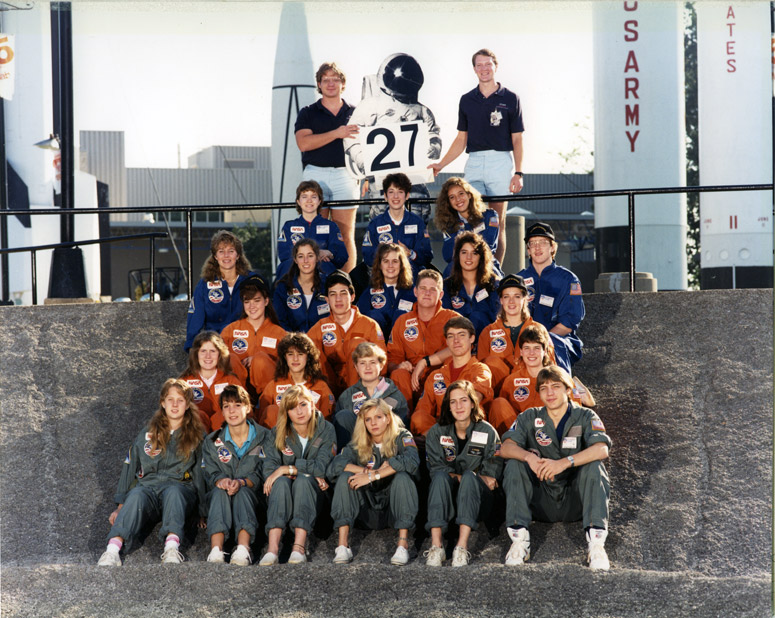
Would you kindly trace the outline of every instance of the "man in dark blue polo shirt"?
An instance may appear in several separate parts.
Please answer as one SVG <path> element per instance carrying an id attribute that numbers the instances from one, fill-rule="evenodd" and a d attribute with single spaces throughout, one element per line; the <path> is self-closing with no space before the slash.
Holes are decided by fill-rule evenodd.
<path id="1" fill-rule="evenodd" d="M 521 107 L 518 96 L 494 80 L 498 64 L 495 54 L 487 49 L 481 49 L 472 56 L 472 63 L 479 82 L 478 86 L 461 97 L 459 106 L 458 133 L 446 154 L 439 162 L 429 166 L 436 175 L 465 150 L 469 155 L 464 171 L 465 179 L 484 196 L 496 196 L 520 192 L 523 186 L 522 161 L 523 155 L 522 134 L 524 130 Z M 502 264 L 506 249 L 506 239 L 505 202 L 489 202 L 488 206 L 496 211 L 501 222 L 497 250 L 495 256 Z"/>
<path id="2" fill-rule="evenodd" d="M 359 198 L 359 183 L 346 170 L 344 157 L 343 138 L 356 136 L 358 132 L 357 124 L 347 124 L 354 108 L 341 97 L 347 80 L 344 74 L 334 63 L 323 63 L 316 73 L 317 90 L 323 96 L 315 103 L 300 110 L 295 125 L 296 142 L 302 154 L 303 180 L 315 180 L 321 186 L 325 202 L 336 200 L 354 200 Z M 336 222 L 341 232 L 349 257 L 341 269 L 348 273 L 355 265 L 356 253 L 354 238 L 354 228 L 357 205 L 331 206 L 331 219 Z M 321 208 L 320 215 L 328 219 L 328 208 Z"/>

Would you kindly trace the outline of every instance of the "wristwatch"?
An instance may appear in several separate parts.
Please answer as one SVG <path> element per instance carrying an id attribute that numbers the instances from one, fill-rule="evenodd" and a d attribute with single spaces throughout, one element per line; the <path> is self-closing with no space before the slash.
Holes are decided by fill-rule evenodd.
<path id="1" fill-rule="evenodd" d="M 376 480 L 380 480 L 381 476 L 379 472 L 376 472 L 375 475 Z"/>
<path id="2" fill-rule="evenodd" d="M 575 462 L 573 456 L 569 455 L 568 457 L 567 455 L 567 460 L 570 462 L 571 466 L 571 467 L 575 467 Z"/>
<path id="3" fill-rule="evenodd" d="M 520 176 L 522 178 L 524 177 L 523 173 L 519 171 L 515 171 L 514 174 Z"/>

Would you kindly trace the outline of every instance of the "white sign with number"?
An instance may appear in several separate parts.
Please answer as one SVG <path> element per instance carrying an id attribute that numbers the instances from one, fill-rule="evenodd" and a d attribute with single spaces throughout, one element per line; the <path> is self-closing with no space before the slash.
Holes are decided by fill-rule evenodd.
<path id="1" fill-rule="evenodd" d="M 7 34 L 0 34 L 0 98 L 11 100 L 14 92 L 15 65 L 14 58 L 14 36 Z"/>
<path id="2" fill-rule="evenodd" d="M 429 164 L 428 152 L 430 148 L 430 139 L 427 125 L 423 121 L 388 123 L 360 128 L 359 139 L 363 155 L 364 174 L 357 174 L 361 177 L 373 176 L 378 184 L 387 175 L 393 173 L 405 173 L 416 184 L 433 181 L 433 171 L 426 168 Z"/>

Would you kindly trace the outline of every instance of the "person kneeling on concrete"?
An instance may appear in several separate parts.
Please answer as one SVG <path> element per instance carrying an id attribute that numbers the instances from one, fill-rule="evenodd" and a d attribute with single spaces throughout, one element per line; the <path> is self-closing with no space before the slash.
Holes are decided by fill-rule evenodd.
<path id="1" fill-rule="evenodd" d="M 452 383 L 445 392 L 439 422 L 428 431 L 426 444 L 427 464 L 431 479 L 428 497 L 428 518 L 426 527 L 431 533 L 431 548 L 425 552 L 427 566 L 441 566 L 446 557 L 442 537 L 444 531 L 457 512 L 456 522 L 459 526 L 459 534 L 452 558 L 452 567 L 466 566 L 469 562 L 468 540 L 472 530 L 476 530 L 478 522 L 485 518 L 492 508 L 495 490 L 501 477 L 503 462 L 499 455 L 501 441 L 497 431 L 486 421 L 473 386 L 467 379 Z"/>
<path id="2" fill-rule="evenodd" d="M 582 520 L 588 544 L 588 563 L 592 570 L 608 570 L 610 565 L 604 547 L 607 534 L 610 488 L 609 478 L 602 461 L 608 457 L 611 441 L 600 418 L 591 410 L 575 405 L 570 399 L 574 385 L 566 371 L 553 365 L 540 370 L 536 380 L 536 388 L 544 404 L 542 408 L 531 408 L 520 414 L 511 429 L 504 434 L 501 455 L 507 461 L 504 472 L 503 485 L 506 496 L 506 520 L 512 544 L 505 559 L 506 565 L 515 566 L 527 561 L 530 555 L 530 540 L 528 527 L 533 519 L 550 522 Z"/>
<path id="3" fill-rule="evenodd" d="M 107 548 L 98 561 L 99 566 L 118 566 L 122 564 L 119 552 L 125 543 L 127 551 L 141 531 L 148 525 L 161 519 L 162 524 L 158 535 L 166 541 L 161 558 L 163 563 L 181 563 L 185 560 L 179 550 L 187 517 L 193 513 L 198 499 L 200 507 L 200 516 L 204 517 L 204 484 L 201 470 L 203 427 L 198 411 L 193 402 L 193 391 L 183 380 L 170 378 L 161 388 L 159 408 L 146 427 L 135 439 L 125 459 L 115 499 L 118 506 L 109 517 L 111 527 Z"/>
<path id="4" fill-rule="evenodd" d="M 250 546 L 254 539 L 258 523 L 256 512 L 260 501 L 258 489 L 261 485 L 267 449 L 271 446 L 270 431 L 247 418 L 252 409 L 248 392 L 241 386 L 230 385 L 225 387 L 220 396 L 220 407 L 225 420 L 225 426 L 209 434 L 203 443 L 203 463 L 208 491 L 207 496 L 208 507 L 207 530 L 210 536 L 211 548 L 207 562 L 225 562 L 224 543 L 227 537 L 236 531 L 236 546 L 231 555 L 230 564 L 248 567 L 251 563 Z"/>
<path id="5" fill-rule="evenodd" d="M 267 523 L 268 549 L 258 565 L 271 566 L 278 562 L 280 540 L 287 524 L 294 530 L 294 543 L 288 564 L 301 564 L 307 562 L 306 551 L 307 536 L 312 530 L 318 515 L 327 501 L 325 494 L 329 487 L 325 477 L 326 470 L 335 452 L 335 435 L 334 428 L 315 407 L 313 393 L 303 385 L 294 385 L 285 391 L 280 402 L 277 422 L 272 432 L 273 442 L 267 452 L 266 471 L 268 475 L 264 484 L 264 492 L 268 497 Z"/>
<path id="6" fill-rule="evenodd" d="M 334 525 L 338 530 L 339 544 L 335 552 L 334 563 L 339 564 L 349 563 L 353 556 L 349 543 L 349 532 L 356 520 L 369 529 L 382 529 L 391 525 L 398 530 L 398 544 L 390 563 L 399 566 L 407 565 L 409 559 L 408 532 L 413 527 L 419 506 L 416 483 L 420 461 L 417 447 L 411 434 L 383 400 L 372 399 L 363 404 L 358 415 L 351 443 L 330 463 L 327 478 L 336 483 L 331 509 Z"/>

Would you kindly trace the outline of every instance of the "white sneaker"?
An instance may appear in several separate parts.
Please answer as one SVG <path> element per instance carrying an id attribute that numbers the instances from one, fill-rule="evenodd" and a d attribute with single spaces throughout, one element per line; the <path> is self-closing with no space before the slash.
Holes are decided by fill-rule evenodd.
<path id="1" fill-rule="evenodd" d="M 603 530 L 594 528 L 590 528 L 586 534 L 588 545 L 588 553 L 587 560 L 589 564 L 589 568 L 593 570 L 601 570 L 606 571 L 610 569 L 610 563 L 606 552 L 604 546 L 605 541 L 607 537 L 607 530 Z"/>
<path id="2" fill-rule="evenodd" d="M 336 548 L 333 562 L 336 564 L 346 564 L 352 561 L 353 557 L 352 551 L 348 546 L 341 545 Z"/>
<path id="3" fill-rule="evenodd" d="M 409 560 L 409 553 L 407 549 L 399 545 L 391 559 L 391 565 L 402 566 L 408 564 Z"/>
<path id="4" fill-rule="evenodd" d="M 306 554 L 296 551 L 292 551 L 289 557 L 288 564 L 302 564 L 307 562 Z"/>
<path id="5" fill-rule="evenodd" d="M 261 559 L 258 566 L 270 566 L 274 565 L 278 563 L 278 555 L 271 552 L 267 552 Z"/>
<path id="6" fill-rule="evenodd" d="M 433 567 L 440 567 L 446 558 L 445 550 L 441 547 L 435 546 L 433 545 L 423 554 L 426 559 L 426 565 Z"/>
<path id="7" fill-rule="evenodd" d="M 122 564 L 121 559 L 119 553 L 114 551 L 106 550 L 101 556 L 98 561 L 98 566 L 121 566 Z"/>
<path id="8" fill-rule="evenodd" d="M 511 528 L 507 528 L 509 536 L 512 540 L 512 544 L 506 556 L 505 565 L 510 566 L 517 566 L 521 565 L 529 559 L 530 555 L 530 537 L 529 532 L 526 528 L 522 528 L 515 530 Z"/>
<path id="9" fill-rule="evenodd" d="M 212 547 L 210 552 L 207 558 L 207 562 L 224 563 L 226 559 L 224 558 L 225 554 L 220 548 L 216 547 Z"/>
<path id="10" fill-rule="evenodd" d="M 171 546 L 166 546 L 161 556 L 162 563 L 180 563 L 184 562 L 184 557 L 180 552 L 177 547 L 170 545 Z"/>
<path id="11" fill-rule="evenodd" d="M 457 567 L 468 566 L 471 555 L 469 551 L 463 547 L 455 546 L 452 557 L 452 567 Z"/>
<path id="12" fill-rule="evenodd" d="M 249 548 L 241 544 L 236 546 L 231 555 L 230 564 L 240 566 L 249 566 L 252 561 Z"/>

